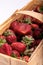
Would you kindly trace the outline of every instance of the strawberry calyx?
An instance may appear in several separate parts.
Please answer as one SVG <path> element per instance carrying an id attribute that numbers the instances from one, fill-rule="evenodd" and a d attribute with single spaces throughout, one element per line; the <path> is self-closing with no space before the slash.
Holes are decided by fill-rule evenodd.
<path id="1" fill-rule="evenodd" d="M 13 50 L 11 56 L 16 58 L 19 57 L 20 57 L 20 53 L 16 50 Z"/>
<path id="2" fill-rule="evenodd" d="M 0 39 L 0 43 L 6 43 L 6 40 L 4 39 Z"/>
<path id="3" fill-rule="evenodd" d="M 5 39 L 1 39 L 0 37 L 0 46 L 6 43 L 6 40 Z"/>
<path id="4" fill-rule="evenodd" d="M 26 36 L 22 38 L 22 42 L 23 42 L 28 46 L 32 45 L 31 44 L 34 40 L 35 39 L 31 36 Z"/>
<path id="5" fill-rule="evenodd" d="M 31 56 L 32 52 L 33 54 L 34 48 L 30 48 L 32 49 L 27 49 L 24 51 L 24 55 L 26 55 Z"/>
<path id="6" fill-rule="evenodd" d="M 12 57 L 17 58 L 17 56 L 16 55 L 12 53 L 11 56 Z"/>
<path id="7" fill-rule="evenodd" d="M 42 13 L 43 11 L 43 6 L 40 6 L 38 9 L 38 11 Z"/>
<path id="8" fill-rule="evenodd" d="M 32 24 L 30 17 L 26 18 L 23 20 L 23 22 L 28 24 Z"/>
<path id="9" fill-rule="evenodd" d="M 14 35 L 13 31 L 9 29 L 4 32 L 4 36 L 13 35 Z"/>

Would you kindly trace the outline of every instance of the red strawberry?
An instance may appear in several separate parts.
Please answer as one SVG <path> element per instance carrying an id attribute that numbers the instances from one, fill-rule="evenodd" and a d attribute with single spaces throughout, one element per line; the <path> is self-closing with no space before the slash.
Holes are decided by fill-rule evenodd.
<path id="1" fill-rule="evenodd" d="M 0 47 L 0 53 L 1 53 L 5 54 L 4 50 Z"/>
<path id="2" fill-rule="evenodd" d="M 9 29 L 5 31 L 4 34 L 6 36 L 6 40 L 10 43 L 15 42 L 17 40 L 15 35 L 13 31 Z"/>
<path id="3" fill-rule="evenodd" d="M 35 28 L 39 28 L 40 27 L 36 24 L 31 24 L 32 28 L 37 29 Z"/>
<path id="4" fill-rule="evenodd" d="M 38 45 L 40 43 L 41 39 L 39 39 L 35 41 L 37 43 L 34 45 Z"/>
<path id="5" fill-rule="evenodd" d="M 0 53 L 2 53 L 10 56 L 12 52 L 12 50 L 11 46 L 6 43 L 7 44 L 3 44 L 0 48 Z"/>
<path id="6" fill-rule="evenodd" d="M 21 59 L 21 57 L 17 57 L 17 59 Z"/>
<path id="7" fill-rule="evenodd" d="M 40 43 L 41 39 L 37 39 L 39 40 L 36 40 L 36 45 L 38 45 Z"/>
<path id="8" fill-rule="evenodd" d="M 11 27 L 14 31 L 15 32 L 22 35 L 25 35 L 31 32 L 31 26 L 29 24 L 17 22 L 14 21 L 11 25 Z"/>
<path id="9" fill-rule="evenodd" d="M 13 50 L 12 52 L 12 56 L 15 57 L 20 57 L 20 53 L 16 50 Z"/>
<path id="10" fill-rule="evenodd" d="M 24 56 L 23 59 L 24 60 L 27 62 L 29 61 L 29 56 Z"/>
<path id="11" fill-rule="evenodd" d="M 6 39 L 6 37 L 2 35 L 0 35 L 1 40 L 2 39 Z"/>
<path id="12" fill-rule="evenodd" d="M 42 31 L 43 33 L 43 23 L 41 26 Z"/>
<path id="13" fill-rule="evenodd" d="M 36 12 L 38 12 L 39 5 L 35 7 L 34 10 Z"/>
<path id="14" fill-rule="evenodd" d="M 42 39 L 39 39 L 35 40 L 32 44 L 33 47 L 38 46 L 36 45 L 40 45 L 39 44 L 41 40 Z"/>
<path id="15" fill-rule="evenodd" d="M 43 6 L 39 6 L 39 5 L 33 10 L 35 11 L 43 14 Z"/>
<path id="16" fill-rule="evenodd" d="M 41 33 L 41 29 L 35 29 L 33 33 L 33 35 L 35 38 L 39 38 L 39 37 Z"/>
<path id="17" fill-rule="evenodd" d="M 6 43 L 6 39 L 5 36 L 1 35 L 0 36 L 0 46 Z"/>
<path id="18" fill-rule="evenodd" d="M 23 18 L 24 19 L 28 18 L 29 16 L 28 15 L 24 15 Z"/>
<path id="19" fill-rule="evenodd" d="M 21 53 L 25 51 L 26 47 L 26 45 L 21 42 L 15 42 L 11 44 L 12 48 L 15 49 Z"/>

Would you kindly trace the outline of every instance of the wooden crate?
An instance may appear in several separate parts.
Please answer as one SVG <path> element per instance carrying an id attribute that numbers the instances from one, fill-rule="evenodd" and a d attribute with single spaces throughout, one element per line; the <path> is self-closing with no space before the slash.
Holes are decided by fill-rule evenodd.
<path id="1" fill-rule="evenodd" d="M 0 53 L 0 65 L 43 65 L 43 51 L 42 53 L 43 49 L 43 40 L 42 40 L 33 53 L 30 58 L 28 63 L 24 61 L 14 58 L 11 57 Z M 2 35 L 5 30 L 8 29 L 12 21 L 17 20 L 15 19 L 19 19 L 23 16 L 20 14 L 16 14 L 18 15 L 14 14 L 18 11 L 15 11 L 12 16 L 7 19 L 1 26 L 0 24 L 0 35 Z M 25 6 L 21 9 L 19 10 L 30 10 L 34 9 L 37 5 L 42 5 L 43 3 L 43 1 L 41 0 L 34 0 L 32 1 Z"/>

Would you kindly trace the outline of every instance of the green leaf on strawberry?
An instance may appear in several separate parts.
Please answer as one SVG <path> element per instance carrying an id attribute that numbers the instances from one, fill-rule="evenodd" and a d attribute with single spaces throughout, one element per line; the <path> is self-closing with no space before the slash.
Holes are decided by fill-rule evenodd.
<path id="1" fill-rule="evenodd" d="M 1 39 L 0 37 L 0 46 L 6 43 L 6 40 L 5 39 Z"/>
<path id="2" fill-rule="evenodd" d="M 11 56 L 12 57 L 17 58 L 17 56 L 16 55 L 12 53 Z"/>
<path id="3" fill-rule="evenodd" d="M 31 21 L 31 19 L 30 18 L 26 18 L 26 20 L 25 18 L 23 22 L 28 24 L 32 24 Z"/>
<path id="4" fill-rule="evenodd" d="M 23 42 L 28 46 L 29 44 L 29 47 L 34 40 L 35 39 L 31 36 L 25 36 L 24 38 L 23 36 L 22 42 Z"/>
<path id="5" fill-rule="evenodd" d="M 14 35 L 14 32 L 11 30 L 9 29 L 5 31 L 3 35 L 6 36 L 10 35 Z"/>
<path id="6" fill-rule="evenodd" d="M 26 55 L 31 56 L 32 52 L 33 54 L 34 48 L 30 48 L 32 49 L 27 49 L 24 51 L 24 55 Z"/>
<path id="7" fill-rule="evenodd" d="M 40 6 L 39 11 L 39 12 L 43 12 L 43 6 Z"/>

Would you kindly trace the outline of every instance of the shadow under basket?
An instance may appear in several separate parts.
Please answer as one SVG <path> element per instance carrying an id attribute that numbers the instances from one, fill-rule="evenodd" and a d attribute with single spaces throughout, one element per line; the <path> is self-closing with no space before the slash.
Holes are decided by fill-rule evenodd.
<path id="1" fill-rule="evenodd" d="M 11 57 L 0 53 L 0 65 L 43 65 L 43 40 L 42 40 L 33 53 L 30 58 L 28 63 L 24 61 L 14 58 Z M 12 15 L 12 16 L 7 19 L 1 26 L 0 24 L 0 35 L 2 35 L 6 29 L 8 29 L 10 25 L 12 22 L 13 21 L 17 19 L 23 18 L 22 17 L 22 15 L 20 14 L 16 14 L 18 15 L 14 14 L 18 11 L 15 11 Z M 32 10 L 38 5 L 42 5 L 43 3 L 43 1 L 39 0 L 34 0 L 32 1 L 25 6 L 21 9 L 19 10 Z"/>

